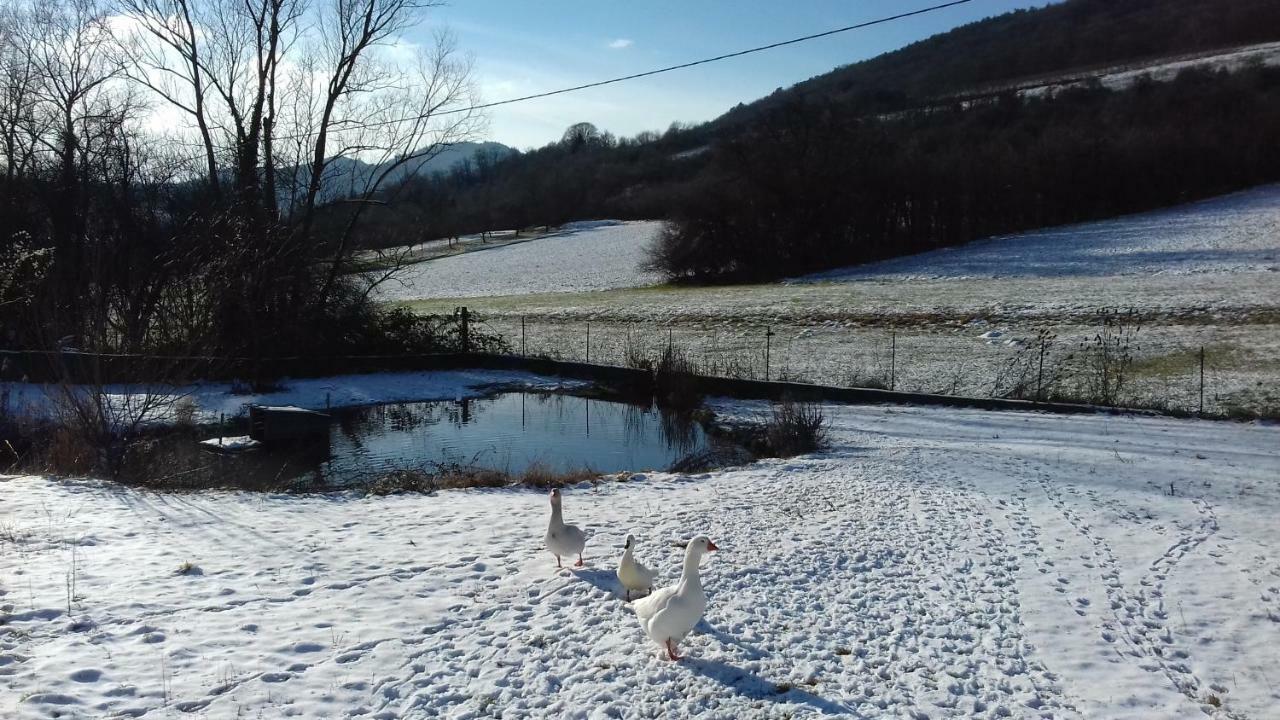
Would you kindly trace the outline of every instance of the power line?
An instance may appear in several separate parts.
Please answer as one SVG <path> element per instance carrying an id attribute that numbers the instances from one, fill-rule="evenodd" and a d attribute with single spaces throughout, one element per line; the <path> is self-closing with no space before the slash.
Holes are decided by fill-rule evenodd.
<path id="1" fill-rule="evenodd" d="M 969 3 L 974 0 L 953 0 L 948 2 L 800 37 L 712 57 L 591 83 L 466 107 L 440 111 L 407 117 L 361 124 L 360 129 L 424 120 L 430 117 L 470 112 L 589 89 L 689 68 L 747 55 L 895 21 Z M 279 136 L 276 140 L 301 139 L 308 136 Z"/>
<path id="2" fill-rule="evenodd" d="M 859 29 L 865 28 L 972 2 L 972 0 L 954 0 L 949 2 L 929 7 L 792 39 L 703 59 L 610 79 L 567 88 L 482 104 L 471 108 L 452 110 L 436 113 L 441 115 L 483 109 L 583 90 L 660 74 L 760 52 Z"/>

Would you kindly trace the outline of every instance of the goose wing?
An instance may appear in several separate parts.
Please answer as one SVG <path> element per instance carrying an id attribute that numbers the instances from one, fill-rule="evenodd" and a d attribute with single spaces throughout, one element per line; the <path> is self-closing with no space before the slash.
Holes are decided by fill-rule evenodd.
<path id="1" fill-rule="evenodd" d="M 632 605 L 643 628 L 648 632 L 650 624 L 655 616 L 667 607 L 677 591 L 677 586 L 669 586 L 657 590 L 644 598 L 634 601 Z"/>

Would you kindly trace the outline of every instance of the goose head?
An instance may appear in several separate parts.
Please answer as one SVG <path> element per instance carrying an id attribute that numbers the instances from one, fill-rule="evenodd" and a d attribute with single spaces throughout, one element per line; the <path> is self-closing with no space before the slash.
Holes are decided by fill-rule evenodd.
<path id="1" fill-rule="evenodd" d="M 559 507 L 561 504 L 561 495 L 560 490 L 557 488 L 551 490 L 549 494 L 550 502 L 553 507 Z"/>
<path id="2" fill-rule="evenodd" d="M 692 539 L 688 544 L 686 550 L 688 554 L 694 554 L 701 555 L 705 553 L 719 550 L 718 546 L 705 535 L 701 535 Z"/>
<path id="3" fill-rule="evenodd" d="M 634 544 L 634 538 L 632 534 L 627 534 L 625 542 L 624 549 L 631 549 Z"/>

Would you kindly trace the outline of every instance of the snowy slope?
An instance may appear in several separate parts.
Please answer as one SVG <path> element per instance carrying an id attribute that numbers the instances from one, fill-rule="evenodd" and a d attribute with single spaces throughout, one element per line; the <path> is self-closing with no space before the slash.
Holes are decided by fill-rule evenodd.
<path id="1" fill-rule="evenodd" d="M 660 276 L 640 271 L 645 249 L 661 228 L 661 222 L 590 221 L 567 225 L 558 232 L 532 240 L 426 261 L 409 267 L 397 280 L 386 285 L 381 294 L 385 300 L 404 300 L 451 297 L 471 297 L 559 292 L 579 292 L 651 285 L 660 281 Z"/>
<path id="2" fill-rule="evenodd" d="M 1083 279 L 1117 276 L 1181 275 L 1280 272 L 1280 185 L 1269 185 L 1238 193 L 1143 214 L 985 239 L 961 246 L 807 276 L 794 282 L 865 280 L 953 280 L 977 278 L 1050 278 Z M 1280 275 L 1275 276 L 1275 287 L 1280 289 Z"/>
<path id="3" fill-rule="evenodd" d="M 540 544 L 548 505 L 543 494 L 529 491 L 463 491 L 383 498 L 224 494 L 160 495 L 93 483 L 24 478 L 0 479 L 0 636 L 0 717 L 667 717 L 1091 717 L 1126 718 L 1267 717 L 1280 702 L 1274 669 L 1280 661 L 1280 427 L 1186 421 L 833 406 L 835 447 L 826 454 L 695 477 L 657 476 L 566 490 L 565 516 L 590 532 L 586 569 L 558 571 Z M 704 624 L 687 641 L 688 661 L 672 665 L 645 641 L 611 574 L 626 532 L 637 533 L 639 557 L 673 579 L 681 551 L 667 543 L 704 530 L 724 549 L 703 561 L 710 604 Z M 751 406 L 724 404 L 722 412 L 750 412 Z"/>

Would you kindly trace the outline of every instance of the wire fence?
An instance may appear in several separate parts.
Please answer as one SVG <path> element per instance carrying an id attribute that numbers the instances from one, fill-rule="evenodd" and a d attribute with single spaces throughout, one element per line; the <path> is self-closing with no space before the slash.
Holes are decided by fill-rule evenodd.
<path id="1" fill-rule="evenodd" d="M 871 388 L 982 399 L 992 398 L 1085 403 L 1215 417 L 1280 418 L 1280 358 L 1267 356 L 1266 343 L 1242 350 L 1252 340 L 1249 327 L 1173 326 L 1141 327 L 1118 315 L 1102 326 L 1018 331 L 986 324 L 980 320 L 946 325 L 898 327 L 853 326 L 835 321 L 750 324 L 739 321 L 644 323 L 505 315 L 479 316 L 460 306 L 453 316 L 455 345 L 440 353 L 411 355 L 315 356 L 257 359 L 235 358 L 181 358 L 0 351 L 0 381 L 49 381 L 60 377 L 107 378 L 114 382 L 170 377 L 165 371 L 181 364 L 184 378 L 242 380 L 466 367 L 478 357 L 471 353 L 498 350 L 518 356 L 632 368 L 657 366 L 664 353 L 677 356 L 698 375 L 748 380 L 779 380 L 851 388 Z"/>
<path id="2" fill-rule="evenodd" d="M 1059 334 L 1041 331 L 1013 332 L 976 322 L 947 328 L 846 327 L 837 322 L 764 324 L 720 323 L 636 323 L 499 316 L 473 320 L 487 331 L 501 336 L 516 355 L 624 366 L 655 362 L 668 349 L 678 352 L 703 375 L 760 380 L 784 380 L 847 387 L 864 387 L 980 398 L 1006 398 L 1084 402 L 1139 409 L 1155 409 L 1178 414 L 1241 417 L 1280 416 L 1280 391 L 1274 381 L 1280 358 L 1259 358 L 1224 341 L 1217 327 L 1189 333 L 1186 328 L 1143 328 L 1121 322 Z"/>

